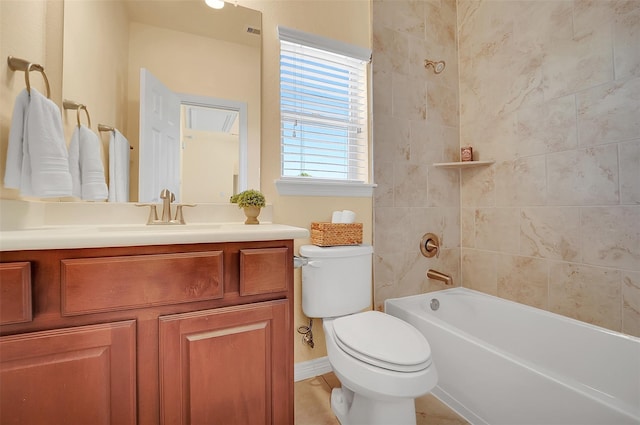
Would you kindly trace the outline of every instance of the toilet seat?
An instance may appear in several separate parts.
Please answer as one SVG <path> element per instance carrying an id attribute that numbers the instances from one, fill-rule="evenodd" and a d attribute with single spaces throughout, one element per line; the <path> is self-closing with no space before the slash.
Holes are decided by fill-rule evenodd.
<path id="1" fill-rule="evenodd" d="M 417 329 L 398 318 L 376 311 L 365 312 L 338 318 L 333 321 L 333 331 L 337 345 L 345 352 L 363 362 L 392 371 L 407 372 L 415 372 L 425 369 L 431 365 L 431 351 L 427 340 Z"/>

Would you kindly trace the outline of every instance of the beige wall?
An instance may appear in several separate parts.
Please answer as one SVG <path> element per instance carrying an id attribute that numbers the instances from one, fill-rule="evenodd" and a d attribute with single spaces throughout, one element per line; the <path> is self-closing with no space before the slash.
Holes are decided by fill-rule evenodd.
<path id="1" fill-rule="evenodd" d="M 456 49 L 456 3 L 451 0 L 432 2 L 388 1 L 374 0 L 373 5 L 373 24 L 374 170 L 377 187 L 375 198 L 375 307 L 382 311 L 384 299 L 444 288 L 443 283 L 426 279 L 425 273 L 430 267 L 453 276 L 455 285 L 460 285 L 459 171 L 434 168 L 433 163 L 455 161 L 459 160 L 458 119 L 458 71 Z M 422 236 L 428 232 L 434 233 L 440 238 L 442 249 L 438 258 L 423 258 L 419 247 Z M 425 69 L 423 63 L 425 59 L 446 61 L 445 71 L 438 75 Z"/>
<path id="2" fill-rule="evenodd" d="M 279 102 L 279 43 L 276 26 L 280 25 L 320 35 L 371 49 L 370 21 L 371 21 L 369 0 L 338 1 L 334 0 L 254 0 L 252 1 L 240 1 L 241 5 L 262 11 L 263 47 L 262 78 L 262 131 L 261 188 L 270 203 L 274 205 L 274 221 L 310 229 L 310 223 L 314 221 L 329 221 L 333 210 L 351 209 L 357 214 L 357 220 L 364 223 L 364 241 L 370 243 L 372 231 L 372 198 L 324 197 L 304 197 L 278 196 L 274 181 L 280 177 L 280 125 Z M 297 326 L 308 325 L 308 320 L 301 311 L 301 293 L 300 270 L 295 270 L 295 303 L 293 336 L 295 340 L 295 361 L 299 362 L 325 356 L 326 352 L 321 320 L 315 320 L 313 326 L 315 345 L 314 350 L 302 344 L 300 335 L 296 333 Z M 299 246 L 310 240 L 296 240 L 296 253 Z"/>
<path id="3" fill-rule="evenodd" d="M 64 6 L 64 36 L 63 61 L 64 67 L 62 87 L 63 97 L 86 105 L 90 115 L 92 130 L 97 131 L 98 124 L 103 124 L 117 128 L 124 132 L 127 122 L 127 67 L 129 38 L 128 17 L 123 3 L 110 1 L 69 1 Z M 77 123 L 77 111 L 62 109 L 63 121 L 65 129 L 65 139 L 69 142 Z M 106 178 L 108 178 L 108 149 L 109 133 L 101 133 Z M 81 124 L 88 125 L 86 114 L 81 111 L 80 118 Z"/>
<path id="4" fill-rule="evenodd" d="M 207 199 L 215 203 L 227 203 L 233 193 L 234 183 L 234 176 L 238 176 L 238 161 L 239 143 L 237 134 L 213 132 L 189 131 L 187 137 L 183 137 L 182 162 L 190 165 L 181 169 L 181 203 L 196 203 L 200 200 Z M 201 158 L 211 158 L 203 162 Z"/>
<path id="5" fill-rule="evenodd" d="M 640 2 L 632 1 L 485 1 L 459 1 L 458 19 L 460 69 L 461 145 L 471 144 L 483 159 L 496 159 L 495 166 L 462 173 L 462 279 L 465 286 L 535 306 L 618 331 L 640 336 L 640 55 Z"/>

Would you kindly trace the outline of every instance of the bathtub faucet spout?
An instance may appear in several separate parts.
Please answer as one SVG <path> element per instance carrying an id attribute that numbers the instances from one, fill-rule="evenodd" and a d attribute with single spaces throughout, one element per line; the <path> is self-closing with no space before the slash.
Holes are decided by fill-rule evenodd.
<path id="1" fill-rule="evenodd" d="M 429 269 L 426 274 L 427 278 L 438 280 L 443 282 L 447 285 L 453 285 L 453 281 L 452 277 L 448 275 L 432 269 Z"/>

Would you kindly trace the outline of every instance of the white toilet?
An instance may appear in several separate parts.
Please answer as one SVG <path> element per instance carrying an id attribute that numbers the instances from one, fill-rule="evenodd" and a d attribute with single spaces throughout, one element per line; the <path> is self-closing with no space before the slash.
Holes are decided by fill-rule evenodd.
<path id="1" fill-rule="evenodd" d="M 370 306 L 372 294 L 372 247 L 368 245 L 328 247 L 305 245 L 300 248 L 300 255 L 308 260 L 302 271 L 302 310 L 309 318 L 322 318 L 329 361 L 336 375 L 342 384 L 342 388 L 334 389 L 331 395 L 331 408 L 342 425 L 366 424 L 371 425 L 415 425 L 416 421 L 414 399 L 429 392 L 437 383 L 437 371 L 431 360 L 431 350 L 425 337 L 414 327 L 395 317 L 376 311 L 361 311 Z"/>

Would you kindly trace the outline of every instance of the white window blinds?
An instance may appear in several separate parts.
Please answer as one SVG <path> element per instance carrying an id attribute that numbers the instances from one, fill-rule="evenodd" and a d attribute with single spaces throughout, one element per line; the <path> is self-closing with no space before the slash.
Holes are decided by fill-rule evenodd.
<path id="1" fill-rule="evenodd" d="M 281 174 L 283 178 L 306 178 L 368 183 L 369 172 L 368 133 L 367 129 L 368 117 L 367 72 L 368 51 L 356 47 L 348 54 L 336 53 L 336 43 L 328 40 L 325 47 L 321 38 L 291 30 L 280 29 L 281 51 L 280 60 L 281 150 Z"/>

